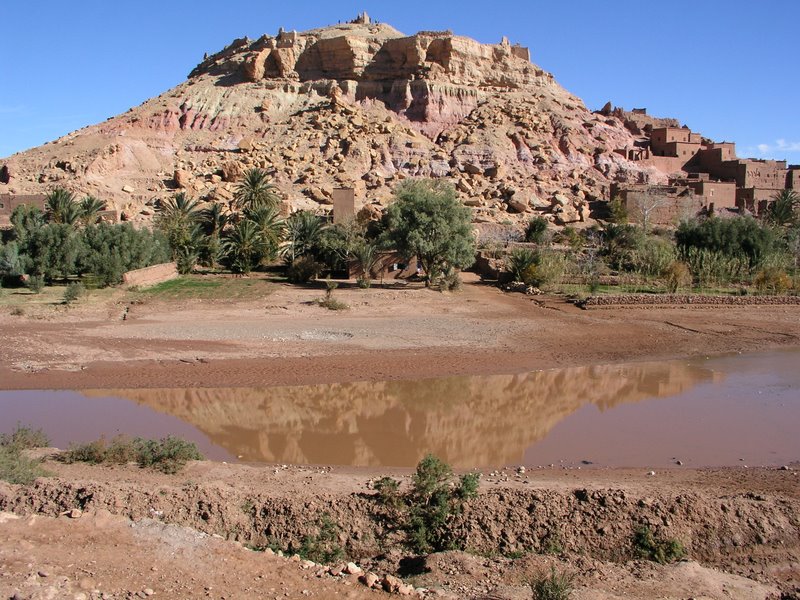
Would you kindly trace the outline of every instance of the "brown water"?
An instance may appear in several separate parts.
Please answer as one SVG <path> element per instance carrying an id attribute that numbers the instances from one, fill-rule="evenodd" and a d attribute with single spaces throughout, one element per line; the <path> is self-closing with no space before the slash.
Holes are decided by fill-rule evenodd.
<path id="1" fill-rule="evenodd" d="M 10 431 L 17 422 L 43 428 L 58 446 L 121 433 L 152 437 L 170 434 L 194 440 L 209 458 L 255 462 L 389 466 L 412 466 L 429 451 L 458 467 L 490 467 L 511 464 L 534 466 L 551 464 L 650 467 L 672 464 L 678 459 L 689 466 L 774 465 L 800 460 L 800 352 L 792 351 L 688 361 L 670 361 L 538 371 L 524 374 L 369 383 L 365 382 L 290 387 L 115 390 L 76 392 L 33 391 L 0 392 L 0 431 Z"/>

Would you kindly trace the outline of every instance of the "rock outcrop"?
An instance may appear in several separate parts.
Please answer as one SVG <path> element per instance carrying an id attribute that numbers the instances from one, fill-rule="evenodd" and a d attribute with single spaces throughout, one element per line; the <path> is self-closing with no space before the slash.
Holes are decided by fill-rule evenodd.
<path id="1" fill-rule="evenodd" d="M 648 182 L 662 175 L 626 160 L 613 150 L 631 145 L 635 133 L 626 126 L 626 114 L 594 114 L 553 80 L 553 76 L 530 62 L 529 50 L 504 40 L 498 44 L 485 44 L 444 31 L 405 35 L 385 24 L 377 24 L 362 16 L 353 22 L 300 33 L 288 30 L 254 40 L 239 39 L 198 65 L 183 84 L 101 124 L 81 129 L 46 145 L 0 160 L 9 193 L 40 193 L 56 185 L 101 197 L 135 221 L 149 219 L 145 205 L 183 189 L 207 202 L 230 199 L 239 174 L 251 166 L 266 169 L 291 207 L 329 211 L 330 189 L 342 186 L 354 187 L 358 205 L 385 205 L 397 183 L 406 177 L 443 177 L 451 179 L 465 204 L 473 208 L 475 222 L 524 221 L 538 211 L 557 224 L 587 222 L 591 217 L 587 203 L 608 197 L 610 182 Z M 567 209 L 542 200 L 557 193 L 569 200 Z"/>

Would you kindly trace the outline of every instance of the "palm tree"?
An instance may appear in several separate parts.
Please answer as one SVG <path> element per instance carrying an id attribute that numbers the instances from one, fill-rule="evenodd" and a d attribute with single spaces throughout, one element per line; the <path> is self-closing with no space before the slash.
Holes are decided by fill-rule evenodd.
<path id="1" fill-rule="evenodd" d="M 75 199 L 74 195 L 64 188 L 58 187 L 48 194 L 45 201 L 46 210 L 49 220 L 54 223 L 61 224 L 75 224 L 81 216 L 80 208 Z"/>
<path id="2" fill-rule="evenodd" d="M 106 203 L 99 199 L 91 195 L 87 195 L 79 202 L 80 214 L 80 220 L 84 226 L 97 223 L 99 217 L 99 213 L 106 209 Z"/>
<path id="3" fill-rule="evenodd" d="M 794 190 L 784 189 L 775 194 L 772 198 L 773 202 L 769 206 L 767 212 L 767 220 L 776 225 L 793 224 L 798 218 L 798 211 L 800 211 L 800 196 Z"/>
<path id="4" fill-rule="evenodd" d="M 276 188 L 268 180 L 268 176 L 266 172 L 257 168 L 253 168 L 246 171 L 242 180 L 237 187 L 234 198 L 234 206 L 240 210 L 259 203 L 265 204 L 269 206 L 277 207 L 280 201 Z"/>
<path id="5" fill-rule="evenodd" d="M 310 252 L 318 241 L 325 226 L 324 220 L 319 216 L 309 211 L 300 211 L 293 213 L 286 221 L 286 243 L 282 249 L 281 254 L 290 265 L 296 259 Z"/>
<path id="6" fill-rule="evenodd" d="M 222 232 L 229 221 L 229 215 L 225 213 L 222 205 L 218 203 L 214 203 L 210 207 L 203 210 L 201 214 L 201 219 L 205 234 L 211 236 L 219 236 Z"/>
<path id="7" fill-rule="evenodd" d="M 156 217 L 156 224 L 167 236 L 175 259 L 179 254 L 187 255 L 188 249 L 196 253 L 200 239 L 199 222 L 201 215 L 198 202 L 182 192 L 160 204 L 159 213 Z"/>
<path id="8" fill-rule="evenodd" d="M 282 236 L 284 228 L 284 222 L 280 217 L 278 209 L 263 203 L 258 203 L 245 210 L 245 220 L 255 224 L 261 238 L 262 244 L 261 260 L 272 260 L 276 257 L 278 249 Z"/>
<path id="9" fill-rule="evenodd" d="M 358 280 L 360 287 L 370 287 L 371 273 L 378 261 L 380 257 L 377 244 L 372 243 L 365 240 L 354 247 L 352 254 L 359 264 L 362 272 Z"/>
<path id="10" fill-rule="evenodd" d="M 248 219 L 238 223 L 230 232 L 223 244 L 223 248 L 230 262 L 232 270 L 247 275 L 258 262 L 263 243 L 256 224 Z"/>

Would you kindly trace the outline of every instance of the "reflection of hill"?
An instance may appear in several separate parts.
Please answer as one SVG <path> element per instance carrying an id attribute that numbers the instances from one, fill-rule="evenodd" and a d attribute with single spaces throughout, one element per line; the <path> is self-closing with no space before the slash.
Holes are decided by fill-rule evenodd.
<path id="1" fill-rule="evenodd" d="M 525 449 L 545 437 L 552 427 L 584 405 L 592 402 L 602 410 L 624 403 L 678 394 L 714 377 L 710 371 L 674 362 L 614 366 L 584 367 L 509 375 L 478 377 L 457 377 L 422 381 L 362 382 L 289 387 L 247 388 L 106 390 L 87 394 L 121 396 L 179 418 L 203 430 L 213 442 L 248 461 L 389 466 L 412 466 L 427 452 L 432 452 L 458 467 L 488 466 L 518 461 Z"/>

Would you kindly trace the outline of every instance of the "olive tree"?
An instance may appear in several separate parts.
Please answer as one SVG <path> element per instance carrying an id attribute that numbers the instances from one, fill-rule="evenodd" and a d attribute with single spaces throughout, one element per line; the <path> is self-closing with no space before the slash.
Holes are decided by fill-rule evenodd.
<path id="1" fill-rule="evenodd" d="M 449 183 L 440 180 L 420 179 L 404 181 L 395 191 L 396 201 L 387 209 L 385 237 L 386 244 L 395 248 L 405 257 L 409 259 L 415 256 L 426 274 L 426 285 L 437 282 L 442 276 L 456 268 L 467 268 L 473 264 L 475 256 L 475 240 L 471 225 L 471 211 L 458 201 L 455 190 Z"/>

